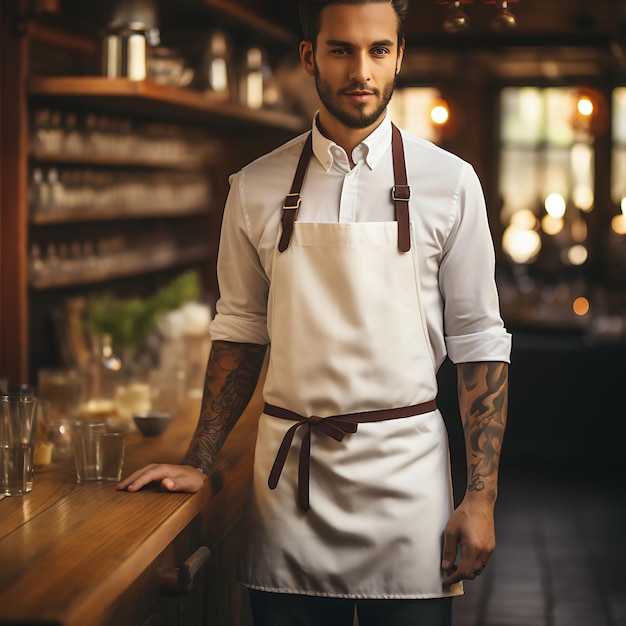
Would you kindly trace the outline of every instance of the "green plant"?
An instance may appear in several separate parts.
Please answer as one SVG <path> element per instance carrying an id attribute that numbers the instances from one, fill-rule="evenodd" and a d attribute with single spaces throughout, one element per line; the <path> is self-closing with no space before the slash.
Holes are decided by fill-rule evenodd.
<path id="1" fill-rule="evenodd" d="M 155 330 L 157 322 L 160 316 L 179 307 L 186 302 L 199 300 L 201 291 L 199 278 L 197 272 L 189 271 L 180 275 L 169 284 L 160 289 L 148 298 L 119 299 L 109 294 L 90 298 L 87 303 L 86 314 L 86 324 L 88 329 L 95 334 L 110 334 L 114 347 L 137 349 L 144 343 L 149 334 Z"/>

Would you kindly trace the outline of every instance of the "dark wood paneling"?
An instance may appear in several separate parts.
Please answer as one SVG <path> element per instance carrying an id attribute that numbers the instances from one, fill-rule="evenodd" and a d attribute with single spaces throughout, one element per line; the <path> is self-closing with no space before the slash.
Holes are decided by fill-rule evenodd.
<path id="1" fill-rule="evenodd" d="M 24 213 L 26 209 L 27 127 L 25 94 L 23 88 L 27 64 L 27 52 L 25 42 L 17 33 L 15 27 L 21 3 L 16 1 L 1 2 L 0 9 L 0 173 L 0 371 L 13 384 L 27 382 L 27 368 L 26 347 L 28 343 L 27 284 L 27 221 Z"/>

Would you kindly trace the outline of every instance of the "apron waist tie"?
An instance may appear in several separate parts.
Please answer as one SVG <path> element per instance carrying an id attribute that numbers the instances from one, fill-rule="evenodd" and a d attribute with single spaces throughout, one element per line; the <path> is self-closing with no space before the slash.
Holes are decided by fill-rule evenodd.
<path id="1" fill-rule="evenodd" d="M 278 451 L 268 481 L 268 485 L 271 490 L 276 488 L 296 431 L 300 426 L 307 426 L 307 430 L 302 440 L 299 457 L 298 478 L 298 505 L 304 511 L 309 511 L 309 483 L 311 432 L 315 428 L 339 442 L 343 441 L 345 434 L 357 432 L 358 423 L 369 423 L 409 417 L 434 411 L 436 407 L 436 401 L 432 400 L 420 404 L 403 407 L 362 412 L 325 417 L 313 416 L 307 418 L 289 410 L 266 403 L 264 407 L 264 413 L 271 416 L 296 422 L 285 434 Z"/>

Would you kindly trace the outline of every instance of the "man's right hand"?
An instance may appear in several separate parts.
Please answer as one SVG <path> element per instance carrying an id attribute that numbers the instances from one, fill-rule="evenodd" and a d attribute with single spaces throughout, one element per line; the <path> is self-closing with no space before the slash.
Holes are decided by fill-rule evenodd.
<path id="1" fill-rule="evenodd" d="M 199 470 L 189 465 L 165 464 L 150 464 L 126 477 L 117 486 L 118 490 L 124 490 L 135 492 L 152 482 L 160 481 L 161 486 L 165 491 L 193 493 L 198 492 L 208 481 L 207 476 Z"/>
<path id="2" fill-rule="evenodd" d="M 209 479 L 198 467 L 211 467 L 227 436 L 248 404 L 257 384 L 267 350 L 267 345 L 238 343 L 215 340 L 212 345 L 207 368 L 202 402 L 198 424 L 186 455 L 182 460 L 182 464 L 150 464 L 128 476 L 118 484 L 117 489 L 135 492 L 152 482 L 159 482 L 165 491 L 193 493 L 200 491 Z"/>

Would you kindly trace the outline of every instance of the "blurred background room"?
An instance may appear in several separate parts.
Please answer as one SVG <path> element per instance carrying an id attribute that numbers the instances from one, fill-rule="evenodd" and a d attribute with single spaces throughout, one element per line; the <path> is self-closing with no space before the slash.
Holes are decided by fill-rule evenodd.
<path id="1" fill-rule="evenodd" d="M 62 458 L 64 420 L 95 418 L 134 432 L 133 413 L 152 411 L 183 414 L 199 402 L 210 343 L 208 329 L 218 294 L 215 269 L 222 211 L 231 172 L 308 128 L 317 105 L 314 85 L 299 67 L 297 2 L 287 0 L 1 0 L 0 59 L 0 377 L 5 388 L 29 385 L 52 404 L 44 439 L 54 446 L 49 462 Z M 513 337 L 509 421 L 503 453 L 500 501 L 497 510 L 499 546 L 486 572 L 457 603 L 455 626 L 626 626 L 624 443 L 626 328 L 626 0 L 413 0 L 405 31 L 407 49 L 390 110 L 396 124 L 469 160 L 482 180 L 495 247 L 502 316 Z M 454 365 L 446 361 L 439 374 L 439 401 L 450 435 L 456 496 L 461 498 L 465 474 Z M 230 587 L 211 596 L 214 624 L 247 625 L 245 599 Z M 206 579 L 213 584 L 231 574 L 236 521 L 211 539 L 218 561 Z M 223 476 L 216 474 L 214 491 L 221 489 Z M 0 624 L 5 622 L 0 588 Z"/>

